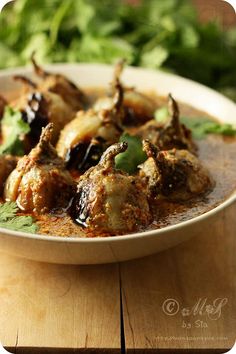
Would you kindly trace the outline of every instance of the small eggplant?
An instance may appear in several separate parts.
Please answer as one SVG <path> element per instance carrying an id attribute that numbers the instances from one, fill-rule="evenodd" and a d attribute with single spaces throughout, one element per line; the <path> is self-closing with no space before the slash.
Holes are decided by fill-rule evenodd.
<path id="1" fill-rule="evenodd" d="M 169 115 L 170 117 L 166 124 L 161 124 L 153 119 L 141 127 L 136 133 L 138 135 L 143 139 L 147 139 L 153 144 L 159 147 L 160 150 L 169 150 L 174 148 L 179 149 L 185 149 L 195 154 L 197 151 L 197 147 L 192 138 L 191 131 L 183 124 L 181 124 L 179 117 L 179 110 L 177 102 L 174 99 L 170 93 L 168 102 L 169 110 Z"/>
<path id="2" fill-rule="evenodd" d="M 26 152 L 28 152 L 39 140 L 41 129 L 49 123 L 53 123 L 54 127 L 52 139 L 52 143 L 55 144 L 59 136 L 61 129 L 75 116 L 75 112 L 68 106 L 60 96 L 54 93 L 50 92 L 45 92 L 43 93 L 37 90 L 31 85 L 31 86 L 27 93 L 24 94 L 14 101 L 10 103 L 10 106 L 18 110 L 22 113 L 22 119 L 28 123 L 29 123 L 31 129 L 30 134 L 25 137 Z M 2 127 L 2 134 L 3 142 L 8 139 L 8 130 L 4 128 L 4 124 Z M 17 76 L 16 78 L 22 80 L 26 80 L 21 77 Z M 26 79 L 28 84 L 30 82 Z"/>
<path id="3" fill-rule="evenodd" d="M 87 111 L 79 111 L 76 116 L 71 122 L 67 124 L 61 132 L 57 145 L 57 149 L 58 155 L 64 159 L 68 165 L 68 167 L 72 166 L 76 166 L 79 171 L 83 172 L 90 167 L 97 164 L 104 150 L 112 144 L 118 141 L 123 129 L 121 122 L 123 112 L 121 108 L 122 106 L 123 94 L 121 88 L 118 87 L 113 99 L 113 106 L 108 109 L 102 109 L 98 112 L 91 108 Z"/>
<path id="4" fill-rule="evenodd" d="M 127 144 L 123 142 L 112 145 L 105 151 L 98 165 L 89 169 L 80 179 L 77 188 L 77 192 L 70 210 L 72 217 L 76 223 L 85 227 L 90 231 L 101 233 L 102 232 L 115 234 L 135 231 L 142 226 L 147 226 L 150 222 L 152 217 L 142 181 L 137 177 L 131 176 L 115 168 L 114 160 L 116 155 L 127 150 Z"/>
<path id="5" fill-rule="evenodd" d="M 50 142 L 52 137 L 53 124 L 50 124 L 43 128 L 39 143 L 30 153 L 19 160 L 16 167 L 9 176 L 6 183 L 4 193 L 4 197 L 6 201 L 16 201 L 20 209 L 27 212 L 32 212 L 36 214 L 42 214 L 47 213 L 55 209 L 58 210 L 68 208 L 75 189 L 75 185 L 69 173 L 65 168 L 63 160 L 59 157 L 57 155 L 56 151 Z"/>
<path id="6" fill-rule="evenodd" d="M 17 157 L 16 157 L 9 155 L 0 155 L 0 196 L 2 196 L 3 191 L 6 180 L 10 174 L 15 168 L 18 160 Z"/>
<path id="7" fill-rule="evenodd" d="M 210 191 L 214 185 L 214 182 L 208 171 L 201 163 L 197 157 L 187 150 L 181 150 L 173 149 L 166 151 L 161 151 L 146 139 L 143 143 L 143 149 L 149 158 L 140 166 L 140 177 L 145 179 L 148 185 L 149 191 L 149 195 L 154 198 L 159 197 L 163 197 L 169 200 L 173 200 L 178 201 L 187 200 Z"/>
<path id="8" fill-rule="evenodd" d="M 33 54 L 31 58 L 34 68 L 35 73 L 41 80 L 39 84 L 37 85 L 37 89 L 41 92 L 51 92 L 60 96 L 70 108 L 76 112 L 82 109 L 87 105 L 88 101 L 86 96 L 83 91 L 79 88 L 72 82 L 63 75 L 59 74 L 50 73 L 46 71 L 38 65 Z"/>
<path id="9" fill-rule="evenodd" d="M 112 92 L 113 94 L 115 89 L 119 84 L 123 91 L 123 102 L 122 106 L 123 110 L 123 120 L 122 122 L 124 126 L 136 126 L 144 123 L 154 117 L 154 113 L 156 109 L 156 104 L 151 98 L 144 94 L 139 92 L 134 88 L 124 87 L 121 82 L 120 77 L 122 73 L 125 61 L 122 60 L 117 63 L 115 67 L 114 76 L 111 87 L 112 87 Z M 100 98 L 95 102 L 94 109 L 96 110 L 105 109 L 109 109 L 112 104 L 112 100 L 110 96 Z"/>

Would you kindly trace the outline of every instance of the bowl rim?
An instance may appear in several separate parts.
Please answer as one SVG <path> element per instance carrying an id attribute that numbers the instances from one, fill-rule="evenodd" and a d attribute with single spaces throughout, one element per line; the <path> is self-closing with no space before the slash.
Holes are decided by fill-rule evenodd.
<path id="1" fill-rule="evenodd" d="M 158 229 L 151 230 L 122 235 L 118 235 L 103 237 L 85 237 L 73 236 L 69 237 L 65 236 L 57 236 L 41 234 L 36 233 L 36 234 L 17 231 L 11 230 L 4 228 L 0 228 L 0 234 L 15 236 L 23 238 L 32 239 L 36 239 L 42 241 L 58 242 L 83 243 L 97 242 L 101 243 L 105 242 L 112 243 L 121 241 L 126 241 L 138 238 L 148 237 L 157 236 L 161 234 L 169 233 L 170 231 L 182 229 L 188 227 L 211 217 L 217 214 L 235 202 L 236 202 L 236 190 L 225 201 L 214 208 L 200 215 L 185 221 Z"/>
<path id="2" fill-rule="evenodd" d="M 35 233 L 37 234 L 16 231 L 0 227 L 0 234 L 19 237 L 29 239 L 34 239 L 40 241 L 60 242 L 79 243 L 104 243 L 127 241 L 139 238 L 143 238 L 158 237 L 158 235 L 168 233 L 174 230 L 177 230 L 192 226 L 197 223 L 205 220 L 215 215 L 235 202 L 236 202 L 236 189 L 221 203 L 212 209 L 202 214 L 179 223 L 152 230 L 138 232 L 122 235 L 118 235 L 102 237 L 57 236 Z M 193 84 L 200 89 L 204 89 L 221 98 L 225 103 L 225 104 L 233 106 L 236 111 L 236 104 L 232 101 L 218 92 L 202 84 L 187 78 L 174 74 L 164 72 L 160 70 L 154 70 L 131 66 L 127 66 L 125 70 L 144 71 L 151 73 L 162 75 L 171 78 L 180 79 L 187 84 Z M 84 67 L 82 66 L 98 67 L 111 70 L 113 66 L 108 64 L 98 63 L 57 63 L 53 64 L 45 65 L 45 68 L 51 70 L 65 66 Z M 19 71 L 21 72 L 32 73 L 33 71 L 30 66 L 10 68 L 0 70 L 0 78 L 2 77 L 11 75 Z"/>
<path id="3" fill-rule="evenodd" d="M 226 104 L 231 106 L 231 108 L 236 109 L 236 103 L 221 93 L 201 83 L 185 77 L 169 72 L 158 69 L 152 69 L 127 65 L 125 66 L 124 75 L 126 71 L 130 71 L 142 73 L 143 72 L 155 75 L 157 74 L 163 77 L 177 79 L 175 80 L 180 80 L 184 83 L 193 85 L 197 88 L 204 90 L 209 93 L 213 94 L 223 102 Z M 79 67 L 82 69 L 87 67 L 99 69 L 112 71 L 113 73 L 114 65 L 110 64 L 99 63 L 73 62 L 64 63 L 57 62 L 59 63 L 45 64 L 44 67 L 47 70 L 51 70 L 55 73 L 60 72 L 63 67 L 75 67 L 73 68 Z M 0 69 L 0 79 L 5 76 L 16 75 L 20 72 L 24 71 L 25 73 L 30 75 L 34 73 L 32 66 L 28 65 L 2 69 Z M 187 102 L 183 101 L 181 102 L 188 104 Z M 156 94 L 159 94 L 158 89 Z M 198 106 L 194 108 L 199 109 Z"/>

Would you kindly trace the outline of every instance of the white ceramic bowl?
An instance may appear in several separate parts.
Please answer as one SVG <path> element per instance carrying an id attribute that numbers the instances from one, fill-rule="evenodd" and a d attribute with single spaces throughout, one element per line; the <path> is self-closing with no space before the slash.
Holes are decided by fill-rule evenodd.
<path id="1" fill-rule="evenodd" d="M 67 264 L 93 264 L 123 261 L 145 256 L 152 254 L 176 245 L 204 230 L 205 226 L 213 223 L 215 218 L 226 208 L 236 200 L 236 192 L 219 206 L 204 214 L 184 222 L 157 230 L 123 236 L 100 238 L 89 238 L 85 239 L 75 238 L 66 238 L 22 233 L 10 231 L 0 228 L 0 250 L 15 255 L 39 261 Z M 236 124 L 236 105 L 218 93 L 204 86 L 189 80 L 173 75 L 161 72 L 128 67 L 122 77 L 122 81 L 130 86 L 134 86 L 141 90 L 152 90 L 162 95 L 167 95 L 170 91 L 176 99 L 189 104 L 214 116 L 223 122 Z M 113 67 L 105 65 L 91 64 L 58 64 L 45 68 L 53 72 L 61 72 L 83 88 L 100 86 L 107 87 L 111 80 L 113 72 Z M 17 74 L 32 75 L 30 67 L 11 70 L 5 70 L 0 73 L 0 92 L 10 92 L 16 88 L 16 83 L 12 79 L 12 75 Z"/>

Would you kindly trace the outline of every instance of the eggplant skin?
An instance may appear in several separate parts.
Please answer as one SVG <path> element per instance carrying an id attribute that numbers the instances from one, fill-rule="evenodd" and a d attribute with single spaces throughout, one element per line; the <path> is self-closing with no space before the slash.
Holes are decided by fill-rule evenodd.
<path id="1" fill-rule="evenodd" d="M 113 121 L 110 116 L 111 116 L 110 112 L 104 110 L 99 113 L 90 108 L 88 111 L 79 111 L 74 119 L 67 124 L 65 126 L 61 131 L 59 139 L 56 146 L 57 151 L 59 156 L 66 161 L 68 168 L 72 165 L 81 172 L 83 172 L 93 165 L 97 164 L 102 154 L 107 147 L 118 141 L 122 132 Z"/>
<path id="2" fill-rule="evenodd" d="M 174 148 L 182 150 L 187 150 L 196 155 L 197 155 L 197 146 L 193 140 L 192 136 L 192 132 L 182 123 L 181 125 L 179 108 L 177 103 L 170 93 L 169 95 L 168 104 L 169 117 L 166 123 L 161 123 L 153 119 L 148 121 L 147 123 L 140 127 L 138 131 L 136 132 L 138 136 L 144 140 L 148 140 L 151 143 L 156 146 L 161 150 L 170 150 Z"/>
<path id="3" fill-rule="evenodd" d="M 83 92 L 78 88 L 71 82 L 64 77 L 64 76 L 58 74 L 56 75 L 49 75 L 44 79 L 39 87 L 39 89 L 43 92 L 48 91 L 58 95 L 63 99 L 66 104 L 71 107 L 74 111 L 78 111 L 84 108 L 84 107 L 87 102 L 86 98 Z"/>
<path id="4" fill-rule="evenodd" d="M 129 232 L 132 232 L 136 230 L 141 226 L 147 226 L 150 222 L 150 211 L 148 202 L 141 186 L 137 183 L 133 177 L 128 177 L 121 174 L 114 175 L 110 174 L 107 175 L 101 174 L 99 178 L 90 183 L 80 184 L 75 198 L 73 204 L 74 211 L 72 213 L 73 219 L 79 224 L 86 227 L 91 231 L 108 232 L 113 234 Z"/>
<path id="5" fill-rule="evenodd" d="M 124 126 L 138 126 L 143 124 L 152 119 L 153 119 L 155 110 L 156 110 L 156 105 L 154 101 L 150 98 L 143 94 L 133 89 L 124 89 L 124 95 L 122 109 L 123 107 L 123 118 L 122 122 Z M 111 97 L 102 97 L 97 100 L 94 105 L 94 110 L 98 111 L 102 109 L 111 109 L 113 101 Z"/>
<path id="6" fill-rule="evenodd" d="M 32 84 L 41 92 L 49 92 L 54 93 L 60 96 L 69 107 L 75 112 L 82 109 L 87 105 L 88 101 L 86 96 L 83 91 L 72 82 L 63 75 L 51 73 L 44 70 L 37 62 L 35 56 L 35 52 L 33 52 L 31 58 L 32 63 L 34 68 L 35 75 L 40 79 L 40 83 L 38 85 Z"/>
<path id="7" fill-rule="evenodd" d="M 153 198 L 167 198 L 168 200 L 181 201 L 187 200 L 210 191 L 214 187 L 215 183 L 205 166 L 203 166 L 199 159 L 193 154 L 187 150 L 180 150 L 174 149 L 166 151 L 161 151 L 149 141 L 145 140 L 143 143 L 143 148 L 149 158 L 140 166 L 140 177 L 147 181 L 149 195 Z"/>
<path id="8" fill-rule="evenodd" d="M 5 189 L 5 199 L 7 200 L 16 201 L 21 210 L 28 212 L 33 212 L 37 214 L 43 214 L 51 211 L 54 209 L 66 209 L 70 202 L 73 192 L 73 183 L 67 173 L 63 173 L 56 168 L 50 168 L 47 170 L 35 166 L 25 173 L 24 170 L 25 164 L 29 163 L 24 159 L 11 174 L 7 181 Z"/>
<path id="9" fill-rule="evenodd" d="M 2 196 L 6 180 L 12 171 L 13 171 L 17 164 L 17 158 L 13 156 L 9 155 L 0 155 L 0 196 Z"/>
<path id="10" fill-rule="evenodd" d="M 215 184 L 213 180 L 205 166 L 203 166 L 198 158 L 187 150 L 178 150 L 174 149 L 167 152 L 164 151 L 159 153 L 157 162 L 161 177 L 161 193 L 165 196 L 172 200 L 188 200 L 195 196 L 202 195 L 211 190 Z"/>
<path id="11" fill-rule="evenodd" d="M 20 209 L 27 212 L 31 212 L 37 214 L 43 214 L 55 210 L 61 209 L 66 210 L 69 206 L 74 193 L 75 193 L 75 183 L 69 173 L 66 169 L 63 160 L 57 156 L 56 151 L 50 143 L 52 136 L 52 124 L 49 124 L 43 131 L 41 135 L 39 144 L 35 148 L 31 150 L 30 154 L 20 159 L 17 165 L 8 178 L 5 186 L 4 195 L 5 200 L 10 201 L 16 201 Z"/>
<path id="12" fill-rule="evenodd" d="M 22 114 L 23 119 L 29 124 L 31 128 L 31 132 L 28 138 L 31 138 L 32 141 L 30 145 L 31 149 L 39 141 L 40 133 L 41 129 L 49 123 L 53 123 L 53 130 L 51 143 L 55 145 L 57 141 L 61 131 L 67 123 L 68 123 L 73 119 L 75 115 L 75 111 L 72 110 L 70 106 L 66 104 L 62 98 L 58 95 L 54 93 L 50 92 L 45 92 L 41 93 L 38 91 L 22 95 L 15 101 L 11 102 L 11 106 L 15 109 L 19 110 Z M 5 142 L 8 138 L 8 131 L 2 128 L 2 138 Z"/>
<path id="13" fill-rule="evenodd" d="M 0 95 L 0 119 L 1 119 L 4 113 L 5 105 L 6 107 L 7 103 L 5 99 Z"/>
<path id="14" fill-rule="evenodd" d="M 109 147 L 104 153 L 98 165 L 89 169 L 80 179 L 77 188 L 77 192 L 71 208 L 71 215 L 75 222 L 87 228 L 91 232 L 100 232 L 112 234 L 122 234 L 135 231 L 141 227 L 146 226 L 151 222 L 152 218 L 148 200 L 145 191 L 145 187 L 140 179 L 134 176 L 130 176 L 124 172 L 117 170 L 114 166 L 114 159 L 117 154 L 127 149 L 127 143 L 117 143 Z"/>

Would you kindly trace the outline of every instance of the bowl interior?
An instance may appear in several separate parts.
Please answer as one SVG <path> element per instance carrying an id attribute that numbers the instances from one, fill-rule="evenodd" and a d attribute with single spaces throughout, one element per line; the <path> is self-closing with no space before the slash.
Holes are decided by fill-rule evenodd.
<path id="1" fill-rule="evenodd" d="M 184 102 L 215 117 L 220 121 L 224 123 L 236 124 L 236 105 L 231 101 L 220 94 L 202 85 L 175 75 L 157 71 L 129 67 L 126 68 L 122 77 L 122 82 L 128 86 L 133 86 L 142 91 L 153 91 L 160 95 L 164 96 L 171 92 L 177 100 Z M 62 73 L 82 88 L 99 87 L 107 87 L 112 80 L 113 70 L 112 66 L 97 64 L 54 64 L 56 65 L 47 66 L 46 70 L 57 73 Z M 100 238 L 91 238 L 83 239 L 76 237 L 64 238 L 52 236 L 26 234 L 0 229 L 0 231 L 10 234 L 22 236 L 28 238 L 44 238 L 44 240 L 67 242 L 115 242 L 121 239 L 143 237 L 150 235 L 168 232 L 179 229 L 184 226 L 198 222 L 221 210 L 236 200 L 236 191 L 230 197 L 217 207 L 204 214 L 176 225 L 168 226 L 162 229 L 149 231 L 123 236 Z M 32 68 L 18 68 L 16 69 L 9 69 L 0 73 L 0 92 L 5 95 L 14 94 L 22 86 L 11 78 L 16 74 L 26 75 L 33 78 Z"/>

